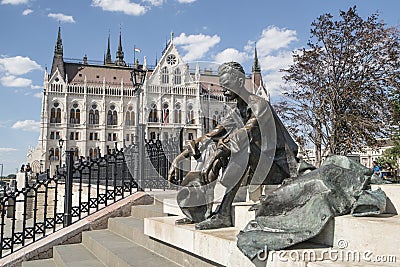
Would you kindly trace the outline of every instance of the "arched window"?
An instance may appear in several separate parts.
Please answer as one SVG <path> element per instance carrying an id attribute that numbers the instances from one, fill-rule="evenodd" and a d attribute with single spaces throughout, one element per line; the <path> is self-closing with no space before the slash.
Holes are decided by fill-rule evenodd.
<path id="1" fill-rule="evenodd" d="M 165 67 L 161 69 L 161 83 L 164 84 L 168 84 L 169 82 L 169 75 L 167 67 Z"/>
<path id="2" fill-rule="evenodd" d="M 76 103 L 74 103 L 73 106 L 70 111 L 70 123 L 73 124 L 79 124 L 80 122 L 80 109 L 78 108 L 78 104 Z"/>
<path id="3" fill-rule="evenodd" d="M 54 150 L 55 149 L 51 148 L 49 150 L 49 160 L 51 161 L 55 160 L 54 157 Z"/>
<path id="4" fill-rule="evenodd" d="M 192 104 L 190 104 L 188 105 L 187 118 L 187 124 L 195 124 L 194 113 L 193 107 Z"/>
<path id="5" fill-rule="evenodd" d="M 176 68 L 174 72 L 174 84 L 181 84 L 181 70 L 178 68 Z"/>
<path id="6" fill-rule="evenodd" d="M 59 160 L 60 156 L 61 156 L 60 153 L 59 148 L 55 148 L 54 153 L 54 160 Z"/>
<path id="7" fill-rule="evenodd" d="M 127 126 L 131 126 L 135 125 L 135 112 L 133 110 L 132 106 L 129 106 L 125 116 L 125 125 Z"/>
<path id="8" fill-rule="evenodd" d="M 61 123 L 61 109 L 58 102 L 55 102 L 52 107 L 50 113 L 50 123 Z"/>
<path id="9" fill-rule="evenodd" d="M 168 103 L 164 103 L 163 105 L 162 114 L 162 123 L 169 123 L 169 107 Z"/>
<path id="10" fill-rule="evenodd" d="M 158 122 L 157 107 L 158 106 L 154 103 L 152 103 L 150 107 L 150 111 L 149 115 L 148 122 Z"/>
<path id="11" fill-rule="evenodd" d="M 89 112 L 89 125 L 98 125 L 99 123 L 99 112 L 97 108 L 97 105 L 95 104 L 93 104 L 90 111 Z"/>
<path id="12" fill-rule="evenodd" d="M 89 157 L 93 159 L 99 158 L 98 157 L 98 148 L 90 148 L 89 151 Z"/>
<path id="13" fill-rule="evenodd" d="M 219 120 L 219 118 L 218 111 L 215 111 L 215 115 L 214 113 L 213 118 L 212 125 L 214 129 L 218 124 Z"/>
<path id="14" fill-rule="evenodd" d="M 76 146 L 76 148 L 72 148 L 73 152 L 74 150 L 73 158 L 74 160 L 78 160 L 79 158 L 79 150 Z"/>
<path id="15" fill-rule="evenodd" d="M 180 103 L 176 103 L 175 105 L 174 114 L 174 123 L 182 123 L 182 114 L 181 107 Z"/>
<path id="16" fill-rule="evenodd" d="M 107 118 L 107 125 L 116 126 L 118 124 L 117 115 L 117 111 L 115 110 L 115 106 L 113 105 L 111 105 L 109 111 L 108 109 Z"/>

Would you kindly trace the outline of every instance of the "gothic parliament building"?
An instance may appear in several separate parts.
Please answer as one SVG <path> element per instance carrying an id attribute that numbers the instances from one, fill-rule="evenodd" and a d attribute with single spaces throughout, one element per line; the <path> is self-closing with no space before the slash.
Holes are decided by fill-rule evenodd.
<path id="1" fill-rule="evenodd" d="M 145 124 L 145 135 L 147 139 L 166 139 L 179 136 L 184 140 L 195 139 L 212 129 L 224 115 L 227 103 L 219 85 L 217 73 L 209 68 L 201 69 L 197 63 L 192 71 L 181 57 L 173 41 L 173 35 L 167 44 L 159 61 L 152 67 L 148 66 L 145 57 L 141 65 L 136 59 L 135 66 L 129 65 L 125 62 L 120 33 L 118 47 L 115 60 L 111 57 L 109 37 L 107 51 L 102 62 L 91 63 L 85 55 L 82 60 L 68 60 L 64 58 L 60 27 L 54 51 L 51 72 L 45 71 L 39 138 L 36 148 L 29 148 L 27 162 L 31 165 L 34 172 L 39 172 L 49 168 L 52 174 L 62 158 L 65 163 L 65 150 L 73 150 L 75 159 L 86 157 L 96 158 L 99 154 L 99 149 L 103 152 L 109 147 L 128 145 L 135 140 L 137 123 Z M 269 95 L 263 84 L 256 50 L 251 75 L 246 76 L 246 89 L 269 100 Z M 143 91 L 140 98 L 140 105 L 136 108 L 136 97 L 131 78 L 132 67 L 139 67 L 147 70 L 146 78 L 142 87 Z M 65 140 L 60 152 L 59 139 Z M 137 111 L 139 111 L 139 122 L 135 121 Z"/>

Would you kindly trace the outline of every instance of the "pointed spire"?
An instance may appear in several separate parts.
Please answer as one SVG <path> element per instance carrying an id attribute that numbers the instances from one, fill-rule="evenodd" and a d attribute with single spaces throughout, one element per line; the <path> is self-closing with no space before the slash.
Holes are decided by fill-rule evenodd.
<path id="1" fill-rule="evenodd" d="M 58 32 L 57 39 L 54 51 L 53 61 L 50 75 L 53 75 L 56 70 L 58 69 L 62 78 L 63 78 L 64 80 L 65 76 L 63 57 L 63 48 L 61 34 L 61 28 L 59 25 L 58 30 Z"/>
<path id="2" fill-rule="evenodd" d="M 261 70 L 259 63 L 257 53 L 257 49 L 255 44 L 254 60 L 253 63 L 252 72 L 260 72 Z"/>
<path id="3" fill-rule="evenodd" d="M 112 62 L 113 64 L 110 50 L 110 34 L 109 32 L 108 39 L 107 50 L 105 58 L 105 64 L 112 64 Z"/>
<path id="4" fill-rule="evenodd" d="M 57 40 L 55 47 L 54 53 L 56 54 L 63 55 L 63 48 L 61 36 L 61 28 L 59 25 L 58 29 L 58 33 Z"/>
<path id="5" fill-rule="evenodd" d="M 116 56 L 116 60 L 115 64 L 118 66 L 126 66 L 126 64 L 124 60 L 124 52 L 122 50 L 122 35 L 120 30 L 119 40 L 118 51 L 117 49 Z"/>

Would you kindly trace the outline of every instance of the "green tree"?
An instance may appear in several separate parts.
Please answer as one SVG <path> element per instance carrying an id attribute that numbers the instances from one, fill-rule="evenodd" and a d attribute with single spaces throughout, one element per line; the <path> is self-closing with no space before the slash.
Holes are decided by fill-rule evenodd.
<path id="1" fill-rule="evenodd" d="M 356 6 L 344 11 L 340 11 L 340 18 L 336 21 L 330 13 L 321 15 L 311 25 L 311 36 L 306 48 L 293 53 L 294 63 L 287 69 L 283 70 L 285 83 L 284 99 L 276 105 L 280 114 L 294 132 L 295 136 L 304 138 L 316 147 L 317 165 L 323 153 L 345 155 L 354 151 L 359 151 L 365 146 L 375 146 L 377 138 L 387 136 L 391 118 L 391 107 L 390 94 L 400 87 L 399 54 L 400 49 L 398 28 L 388 27 L 380 20 L 378 14 L 373 14 L 364 20 L 357 13 Z"/>

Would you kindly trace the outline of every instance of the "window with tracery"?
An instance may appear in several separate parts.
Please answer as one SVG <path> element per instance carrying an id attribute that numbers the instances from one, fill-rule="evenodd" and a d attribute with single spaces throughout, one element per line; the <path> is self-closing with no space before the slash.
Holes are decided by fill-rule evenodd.
<path id="1" fill-rule="evenodd" d="M 77 103 L 74 103 L 71 109 L 70 110 L 70 123 L 73 124 L 79 124 L 80 122 L 80 111 L 79 107 Z"/>
<path id="2" fill-rule="evenodd" d="M 192 104 L 190 104 L 188 105 L 187 116 L 187 124 L 195 124 L 194 113 L 193 107 Z"/>
<path id="3" fill-rule="evenodd" d="M 169 115 L 170 115 L 169 111 L 169 107 L 168 103 L 164 103 L 163 105 L 162 114 L 163 115 L 162 118 L 162 123 L 169 123 Z"/>
<path id="4" fill-rule="evenodd" d="M 107 113 L 107 125 L 114 126 L 118 125 L 117 112 L 114 105 L 111 105 L 110 108 Z"/>
<path id="5" fill-rule="evenodd" d="M 154 103 L 152 103 L 150 107 L 149 118 L 148 117 L 148 122 L 158 122 L 157 107 L 158 106 Z"/>
<path id="6" fill-rule="evenodd" d="M 163 67 L 161 70 L 161 83 L 164 84 L 168 84 L 169 82 L 169 76 L 168 69 L 167 67 Z"/>
<path id="7" fill-rule="evenodd" d="M 53 105 L 53 106 L 50 111 L 50 123 L 61 123 L 61 110 L 60 106 L 58 102 L 55 102 Z"/>
<path id="8" fill-rule="evenodd" d="M 178 68 L 176 68 L 174 72 L 174 84 L 177 84 L 175 85 L 181 84 L 181 70 Z"/>
<path id="9" fill-rule="evenodd" d="M 131 106 L 129 106 L 127 112 L 126 110 L 125 119 L 125 125 L 127 126 L 131 126 L 135 125 L 135 112 L 133 111 L 133 107 Z"/>
<path id="10" fill-rule="evenodd" d="M 176 103 L 175 105 L 174 114 L 174 123 L 182 123 L 182 116 L 181 105 L 180 103 Z"/>
<path id="11" fill-rule="evenodd" d="M 95 104 L 94 103 L 91 107 L 90 111 L 89 112 L 89 119 L 88 121 L 89 125 L 98 125 L 99 123 L 99 112 L 97 108 L 97 105 Z"/>

